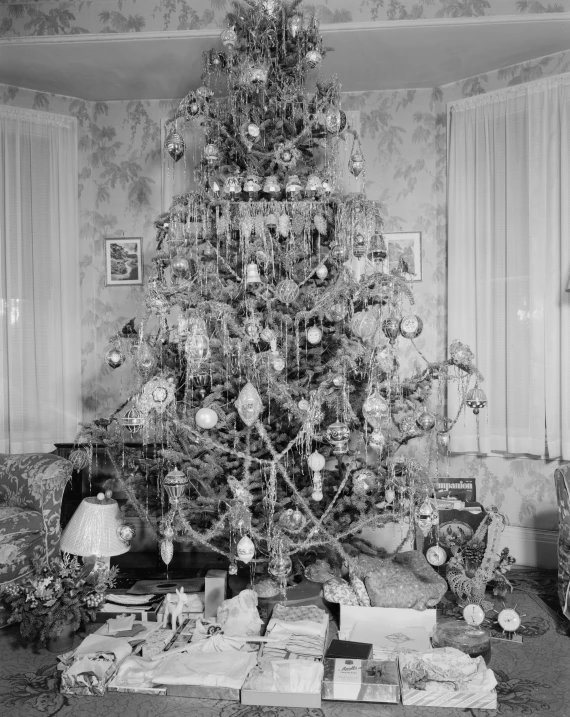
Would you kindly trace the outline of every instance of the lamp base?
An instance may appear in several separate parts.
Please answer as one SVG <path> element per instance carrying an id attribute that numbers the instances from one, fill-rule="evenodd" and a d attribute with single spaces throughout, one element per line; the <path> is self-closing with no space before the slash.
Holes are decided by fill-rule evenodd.
<path id="1" fill-rule="evenodd" d="M 102 556 L 92 555 L 84 558 L 84 565 L 93 565 L 93 572 L 102 572 L 110 570 L 110 556 Z"/>

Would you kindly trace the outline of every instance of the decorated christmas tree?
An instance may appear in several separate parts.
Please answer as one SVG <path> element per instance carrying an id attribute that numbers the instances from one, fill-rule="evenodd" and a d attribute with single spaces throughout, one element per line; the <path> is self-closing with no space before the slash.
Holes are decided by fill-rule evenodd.
<path id="1" fill-rule="evenodd" d="M 413 341 L 423 330 L 421 318 L 415 314 L 406 261 L 388 271 L 380 208 L 362 194 L 340 196 L 339 145 L 350 144 L 349 170 L 364 188 L 365 164 L 358 137 L 342 109 L 339 81 L 319 76 L 325 52 L 315 19 L 301 15 L 298 1 L 252 0 L 234 4 L 221 38 L 224 49 L 204 53 L 203 85 L 188 93 L 170 119 L 166 144 L 171 173 L 192 166 L 195 188 L 176 196 L 169 211 L 157 219 L 157 248 L 141 316 L 112 338 L 106 361 L 112 367 L 137 372 L 137 392 L 118 403 L 115 415 L 83 428 L 79 442 L 106 444 L 130 510 L 147 520 L 159 539 L 164 563 L 171 562 L 175 541 L 202 546 L 227 556 L 233 573 L 238 559 L 283 581 L 312 553 L 347 562 L 361 550 L 373 550 L 359 535 L 362 529 L 396 521 L 428 531 L 437 518 L 433 497 L 433 461 L 446 449 L 454 419 L 444 417 L 444 388 L 454 379 L 466 404 L 477 410 L 486 403 L 469 347 L 453 342 L 448 360 L 431 363 L 419 354 L 417 368 L 405 377 L 399 361 L 402 345 Z M 399 454 L 399 448 L 419 436 L 428 437 L 425 463 Z M 129 432 L 156 449 L 143 455 L 125 445 Z M 199 137 L 199 155 L 186 156 L 189 133 Z M 314 93 L 305 91 L 308 74 L 319 73 Z"/>

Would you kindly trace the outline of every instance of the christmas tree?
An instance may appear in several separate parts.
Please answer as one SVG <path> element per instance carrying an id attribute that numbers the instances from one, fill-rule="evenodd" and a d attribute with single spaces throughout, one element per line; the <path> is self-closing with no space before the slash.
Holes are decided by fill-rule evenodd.
<path id="1" fill-rule="evenodd" d="M 138 377 L 137 391 L 107 419 L 83 428 L 80 441 L 106 443 L 130 509 L 148 521 L 160 541 L 163 561 L 171 562 L 175 541 L 197 544 L 227 556 L 233 573 L 238 559 L 283 581 L 311 550 L 348 563 L 358 551 L 372 549 L 358 536 L 362 528 L 407 520 L 411 532 L 418 524 L 426 532 L 436 519 L 429 465 L 397 454 L 400 447 L 420 436 L 428 436 L 437 459 L 454 423 L 443 414 L 444 386 L 456 379 L 465 403 L 477 411 L 485 402 L 470 349 L 455 341 L 448 360 L 426 361 L 409 376 L 400 375 L 400 343 L 412 341 L 422 332 L 422 319 L 412 312 L 413 298 L 405 259 L 389 272 L 379 208 L 362 194 L 339 196 L 339 143 L 352 143 L 348 170 L 364 184 L 365 164 L 358 137 L 342 110 L 339 80 L 318 78 L 315 93 L 306 93 L 307 75 L 319 69 L 326 53 L 315 20 L 301 15 L 298 1 L 250 0 L 234 4 L 220 39 L 225 49 L 204 53 L 203 85 L 188 93 L 170 119 L 166 145 L 173 172 L 185 155 L 188 132 L 199 133 L 202 148 L 194 169 L 196 189 L 176 196 L 169 211 L 158 218 L 154 272 L 146 286 L 144 315 L 114 336 L 105 360 L 116 369 L 129 357 Z M 124 428 L 157 448 L 145 457 L 125 446 Z M 433 382 L 439 385 L 437 410 L 427 408 Z"/>

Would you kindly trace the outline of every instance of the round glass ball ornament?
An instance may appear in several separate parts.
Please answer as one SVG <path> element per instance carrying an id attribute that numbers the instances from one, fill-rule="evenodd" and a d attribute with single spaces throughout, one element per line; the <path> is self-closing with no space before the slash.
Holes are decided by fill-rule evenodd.
<path id="1" fill-rule="evenodd" d="M 279 519 L 279 526 L 292 533 L 298 533 L 306 526 L 306 517 L 300 512 L 298 508 L 293 509 L 289 508 L 282 513 Z"/>
<path id="2" fill-rule="evenodd" d="M 125 362 L 126 358 L 122 351 L 118 347 L 114 347 L 109 350 L 105 356 L 105 360 L 108 365 L 113 369 L 118 368 Z"/>
<path id="3" fill-rule="evenodd" d="M 346 114 L 341 110 L 333 106 L 330 106 L 325 113 L 324 122 L 326 130 L 331 134 L 338 134 L 343 132 L 346 127 Z"/>
<path id="4" fill-rule="evenodd" d="M 364 497 L 374 492 L 378 486 L 378 481 L 376 476 L 372 470 L 366 468 L 355 472 L 353 476 L 353 491 L 356 495 Z"/>
<path id="5" fill-rule="evenodd" d="M 308 51 L 305 56 L 305 61 L 307 66 L 311 69 L 315 68 L 322 62 L 322 55 L 318 50 L 314 49 Z"/>
<path id="6" fill-rule="evenodd" d="M 338 389 L 340 389 L 344 387 L 346 382 L 345 383 L 345 378 L 342 374 L 338 374 L 334 376 L 333 375 L 332 382 L 333 386 Z"/>
<path id="7" fill-rule="evenodd" d="M 198 333 L 196 334 L 189 334 L 187 337 L 184 348 L 187 360 L 190 364 L 196 367 L 209 358 L 210 354 L 209 339 L 206 334 Z"/>
<path id="8" fill-rule="evenodd" d="M 184 277 L 188 275 L 190 267 L 190 264 L 187 258 L 179 255 L 172 260 L 171 267 L 172 271 L 176 276 L 180 277 Z"/>
<path id="9" fill-rule="evenodd" d="M 327 278 L 329 272 L 325 264 L 321 264 L 316 268 L 315 272 L 316 276 L 321 280 L 323 280 Z"/>
<path id="10" fill-rule="evenodd" d="M 382 323 L 382 328 L 383 332 L 388 339 L 392 342 L 399 336 L 400 330 L 400 324 L 399 320 L 395 317 L 387 317 Z"/>
<path id="11" fill-rule="evenodd" d="M 424 432 L 430 431 L 435 426 L 436 420 L 435 416 L 427 410 L 420 413 L 416 420 L 417 426 Z"/>
<path id="12" fill-rule="evenodd" d="M 198 410 L 195 417 L 196 423 L 200 428 L 207 430 L 212 429 L 217 424 L 218 420 L 218 415 L 213 409 L 205 407 Z"/>
<path id="13" fill-rule="evenodd" d="M 118 538 L 124 542 L 124 543 L 129 544 L 136 535 L 136 530 L 134 526 L 130 523 L 124 523 L 118 527 L 117 532 Z"/>
<path id="14" fill-rule="evenodd" d="M 400 322 L 400 334 L 407 339 L 415 339 L 420 335 L 423 329 L 423 322 L 420 317 L 413 315 L 409 315 L 402 318 Z"/>
<path id="15" fill-rule="evenodd" d="M 378 326 L 376 315 L 371 310 L 357 312 L 353 317 L 351 323 L 351 329 L 354 334 L 363 340 L 371 338 L 377 330 Z"/>
<path id="16" fill-rule="evenodd" d="M 264 327 L 260 333 L 260 338 L 267 343 L 270 343 L 276 339 L 276 334 L 274 330 L 269 327 Z"/>
<path id="17" fill-rule="evenodd" d="M 321 329 L 317 326 L 311 326 L 307 331 L 307 340 L 309 343 L 314 345 L 319 344 L 322 338 L 322 333 Z"/>
<path id="18" fill-rule="evenodd" d="M 74 470 L 81 471 L 89 465 L 90 461 L 90 457 L 87 451 L 83 449 L 75 449 L 69 454 L 68 459 L 72 465 Z"/>
<path id="19" fill-rule="evenodd" d="M 237 545 L 236 552 L 238 559 L 247 564 L 252 560 L 255 554 L 255 547 L 252 541 L 249 536 L 245 535 L 240 540 Z"/>
<path id="20" fill-rule="evenodd" d="M 288 556 L 280 553 L 271 558 L 268 567 L 268 572 L 276 578 L 285 578 L 292 572 L 292 559 Z"/>
<path id="21" fill-rule="evenodd" d="M 177 132 L 173 131 L 168 136 L 165 141 L 165 148 L 172 159 L 176 162 L 184 155 L 185 147 L 185 142 L 181 135 Z"/>
<path id="22" fill-rule="evenodd" d="M 305 399 L 301 399 L 298 403 L 298 408 L 302 411 L 309 411 L 310 409 L 310 403 Z"/>
<path id="23" fill-rule="evenodd" d="M 276 372 L 278 373 L 282 372 L 285 368 L 286 364 L 285 359 L 279 353 L 275 353 L 271 359 L 271 365 Z"/>
<path id="24" fill-rule="evenodd" d="M 319 451 L 315 451 L 309 455 L 307 459 L 307 463 L 310 469 L 314 472 L 321 472 L 325 466 L 326 460 L 323 455 L 318 452 Z"/>
<path id="25" fill-rule="evenodd" d="M 295 301 L 299 294 L 299 287 L 296 282 L 290 279 L 286 279 L 279 282 L 275 290 L 275 295 L 278 300 L 287 305 Z"/>

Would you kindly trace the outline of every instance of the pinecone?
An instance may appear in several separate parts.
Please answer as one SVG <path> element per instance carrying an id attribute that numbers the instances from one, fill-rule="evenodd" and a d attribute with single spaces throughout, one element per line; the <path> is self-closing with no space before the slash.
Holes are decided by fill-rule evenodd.
<path id="1" fill-rule="evenodd" d="M 470 562 L 478 567 L 481 563 L 485 552 L 485 544 L 480 541 L 475 541 L 473 540 L 461 547 L 461 555 L 465 563 Z"/>

